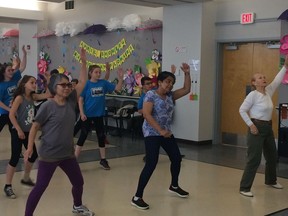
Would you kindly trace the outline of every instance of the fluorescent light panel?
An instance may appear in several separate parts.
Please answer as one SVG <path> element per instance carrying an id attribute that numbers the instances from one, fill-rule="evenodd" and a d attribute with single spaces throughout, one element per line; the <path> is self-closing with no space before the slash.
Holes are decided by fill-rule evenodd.
<path id="1" fill-rule="evenodd" d="M 37 0 L 5 0 L 0 0 L 0 7 L 9 8 L 18 9 L 31 10 L 35 10 L 39 11 L 41 9 L 38 6 Z"/>

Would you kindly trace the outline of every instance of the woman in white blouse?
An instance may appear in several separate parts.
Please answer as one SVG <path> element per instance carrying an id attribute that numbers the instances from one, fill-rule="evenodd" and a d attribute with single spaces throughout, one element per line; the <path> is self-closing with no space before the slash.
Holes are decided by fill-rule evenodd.
<path id="1" fill-rule="evenodd" d="M 288 68 L 288 56 L 287 54 L 283 68 L 281 69 L 272 82 L 268 86 L 265 76 L 259 73 L 254 74 L 251 81 L 254 90 L 249 93 L 240 107 L 239 111 L 242 118 L 248 126 L 249 128 L 247 139 L 247 162 L 240 184 L 240 194 L 250 197 L 254 197 L 251 189 L 256 173 L 261 161 L 262 151 L 266 161 L 265 174 L 265 184 L 277 189 L 281 189 L 284 187 L 277 182 L 276 172 L 277 154 L 274 136 L 272 129 L 272 112 L 274 108 L 271 97 L 280 84 Z"/>

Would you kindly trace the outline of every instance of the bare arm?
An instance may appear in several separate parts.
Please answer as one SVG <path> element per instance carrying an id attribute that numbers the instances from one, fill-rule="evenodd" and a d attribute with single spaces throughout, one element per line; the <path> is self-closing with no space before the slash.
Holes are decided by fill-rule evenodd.
<path id="1" fill-rule="evenodd" d="M 32 95 L 32 99 L 35 101 L 39 101 L 47 99 L 52 97 L 52 96 L 48 88 L 47 88 L 45 93 L 38 94 L 34 93 Z"/>
<path id="2" fill-rule="evenodd" d="M 0 102 L 0 107 L 8 111 L 9 112 L 10 111 L 10 107 L 6 106 L 1 100 Z"/>
<path id="3" fill-rule="evenodd" d="M 110 65 L 107 61 L 106 66 L 106 73 L 104 78 L 105 80 L 109 80 L 110 74 Z"/>
<path id="4" fill-rule="evenodd" d="M 81 52 L 80 57 L 82 63 L 81 67 L 80 76 L 79 74 L 79 79 L 78 79 L 79 81 L 75 88 L 77 93 L 78 98 L 84 88 L 85 85 L 87 80 L 87 76 L 86 61 L 87 60 L 86 57 L 86 53 L 85 49 L 81 48 Z"/>
<path id="5" fill-rule="evenodd" d="M 123 83 L 123 79 L 124 73 L 123 68 L 119 68 L 118 71 L 118 82 L 115 88 L 116 91 L 121 91 Z"/>
<path id="6" fill-rule="evenodd" d="M 40 128 L 40 124 L 38 122 L 34 122 L 32 125 L 32 126 L 29 132 L 28 143 L 27 149 L 24 154 L 24 161 L 27 162 L 29 157 L 31 157 L 31 156 L 33 152 L 33 148 L 35 141 L 35 137 L 36 139 L 37 132 Z"/>
<path id="7" fill-rule="evenodd" d="M 84 98 L 80 96 L 78 101 L 78 105 L 81 119 L 83 121 L 87 120 L 87 118 L 85 114 L 83 105 L 84 103 Z"/>
<path id="8" fill-rule="evenodd" d="M 181 69 L 184 73 L 184 84 L 182 88 L 178 89 L 173 92 L 173 100 L 176 100 L 182 97 L 190 92 L 191 88 L 191 83 L 190 70 L 190 66 L 186 63 L 182 63 Z"/>
<path id="9" fill-rule="evenodd" d="M 25 45 L 23 45 L 22 48 L 23 55 L 22 60 L 20 64 L 20 65 L 19 69 L 21 73 L 25 70 L 27 63 L 27 52 L 25 48 Z"/>

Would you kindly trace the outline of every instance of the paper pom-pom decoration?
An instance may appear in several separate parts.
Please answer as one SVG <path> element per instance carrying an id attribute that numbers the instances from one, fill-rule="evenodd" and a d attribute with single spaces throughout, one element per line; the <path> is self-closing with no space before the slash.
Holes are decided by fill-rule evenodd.
<path id="1" fill-rule="evenodd" d="M 85 30 L 87 26 L 86 25 L 85 23 L 75 22 L 69 22 L 71 23 L 67 23 L 68 29 L 68 35 L 69 33 L 72 38 L 74 36 Z"/>
<path id="2" fill-rule="evenodd" d="M 284 11 L 278 18 L 278 20 L 284 20 L 288 21 L 288 9 Z"/>
<path id="3" fill-rule="evenodd" d="M 64 23 L 66 22 L 61 22 L 56 24 L 55 33 L 56 36 L 60 36 L 69 35 L 72 37 L 78 34 L 83 31 L 86 27 L 86 24 L 84 23 L 76 22 L 72 22 Z"/>
<path id="4" fill-rule="evenodd" d="M 287 55 L 288 53 L 288 35 L 286 35 L 282 37 L 280 41 L 281 44 L 280 49 L 280 53 L 284 55 Z"/>
<path id="5" fill-rule="evenodd" d="M 121 20 L 115 17 L 114 18 L 110 18 L 109 22 L 107 24 L 107 30 L 109 31 L 118 30 L 116 29 L 121 29 L 122 27 L 122 25 Z"/>
<path id="6" fill-rule="evenodd" d="M 18 37 L 19 35 L 19 30 L 17 29 L 11 29 L 7 31 L 3 34 L 3 37 Z"/>
<path id="7" fill-rule="evenodd" d="M 123 28 L 127 31 L 131 31 L 135 30 L 138 26 L 139 27 L 141 23 L 141 19 L 139 15 L 135 14 L 131 14 L 126 16 L 125 16 L 122 22 Z"/>
<path id="8" fill-rule="evenodd" d="M 288 53 L 288 43 L 285 43 L 281 45 L 280 48 L 280 53 L 284 55 L 287 55 Z"/>
<path id="9" fill-rule="evenodd" d="M 69 31 L 67 30 L 69 30 L 66 23 L 62 22 L 56 24 L 55 33 L 56 36 L 62 36 L 67 35 Z"/>
<path id="10" fill-rule="evenodd" d="M 35 34 L 34 34 L 33 38 L 39 38 L 51 36 L 55 35 L 55 31 L 47 29 L 43 29 L 43 30 Z"/>
<path id="11" fill-rule="evenodd" d="M 83 34 L 100 34 L 105 33 L 107 29 L 105 25 L 99 24 L 94 25 L 90 26 L 83 31 Z"/>
<path id="12" fill-rule="evenodd" d="M 288 43 L 288 35 L 286 35 L 282 37 L 280 41 L 281 44 Z"/>
<path id="13" fill-rule="evenodd" d="M 148 19 L 150 20 L 143 21 L 139 27 L 137 27 L 137 30 L 144 30 L 153 29 L 162 28 L 163 24 L 161 20 L 153 19 Z"/>
<path id="14" fill-rule="evenodd" d="M 38 69 L 40 74 L 43 74 L 47 71 L 48 67 L 48 62 L 46 60 L 42 59 L 40 59 L 37 64 Z"/>

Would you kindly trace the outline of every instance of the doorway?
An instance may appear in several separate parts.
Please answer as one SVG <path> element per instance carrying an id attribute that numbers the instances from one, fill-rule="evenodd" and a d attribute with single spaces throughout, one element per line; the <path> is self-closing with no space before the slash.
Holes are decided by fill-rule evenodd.
<path id="1" fill-rule="evenodd" d="M 251 80 L 252 75 L 259 72 L 265 75 L 268 83 L 272 81 L 279 70 L 279 59 L 280 57 L 278 49 L 272 49 L 268 47 L 266 42 L 257 42 L 255 43 L 250 43 L 228 44 L 224 44 L 221 46 L 222 60 L 222 67 L 219 73 L 222 73 L 221 84 L 219 87 L 221 92 L 220 102 L 220 112 L 218 112 L 221 116 L 219 120 L 221 143 L 224 144 L 239 146 L 246 146 L 246 136 L 248 128 L 242 119 L 239 113 L 239 108 L 248 93 L 250 92 Z M 277 135 L 277 121 L 278 121 L 276 109 L 272 117 L 274 134 Z M 277 105 L 278 99 L 278 92 L 276 91 L 272 98 L 274 105 Z"/>

